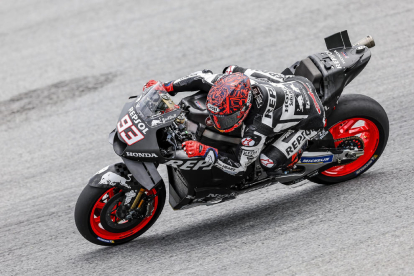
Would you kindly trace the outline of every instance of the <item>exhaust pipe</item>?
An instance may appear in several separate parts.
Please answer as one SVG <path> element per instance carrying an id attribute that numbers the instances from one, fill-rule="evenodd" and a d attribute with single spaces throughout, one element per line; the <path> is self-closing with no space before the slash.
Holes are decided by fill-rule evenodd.
<path id="1" fill-rule="evenodd" d="M 360 40 L 355 44 L 353 45 L 354 47 L 357 46 L 365 46 L 369 48 L 371 48 L 375 46 L 375 42 L 372 36 L 368 35 L 368 36 Z"/>

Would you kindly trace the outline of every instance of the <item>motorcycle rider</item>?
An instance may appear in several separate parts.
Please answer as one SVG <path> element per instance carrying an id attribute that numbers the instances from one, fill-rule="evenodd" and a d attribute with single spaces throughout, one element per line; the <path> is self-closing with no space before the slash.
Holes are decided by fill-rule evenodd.
<path id="1" fill-rule="evenodd" d="M 189 157 L 201 157 L 227 173 L 234 175 L 242 175 L 250 164 L 260 156 L 261 167 L 270 174 L 277 173 L 280 168 L 293 166 L 299 159 L 300 155 L 308 140 L 313 138 L 325 124 L 325 113 L 321 102 L 311 82 L 304 77 L 287 75 L 264 71 L 249 69 L 236 66 L 229 66 L 223 69 L 223 74 L 214 74 L 209 70 L 198 71 L 180 79 L 163 84 L 165 89 L 173 96 L 178 92 L 187 91 L 201 91 L 208 92 L 206 106 L 215 128 L 224 133 L 232 132 L 241 126 L 242 138 L 235 155 L 225 153 L 196 141 L 187 141 L 182 144 L 183 148 Z M 285 133 L 271 144 L 265 146 L 266 138 Z M 152 80 L 145 84 L 144 88 L 154 85 L 156 81 Z"/>

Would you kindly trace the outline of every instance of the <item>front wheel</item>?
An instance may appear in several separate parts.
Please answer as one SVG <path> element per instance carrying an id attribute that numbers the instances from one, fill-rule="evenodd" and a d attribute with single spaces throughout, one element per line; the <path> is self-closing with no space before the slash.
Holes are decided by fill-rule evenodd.
<path id="1" fill-rule="evenodd" d="M 335 147 L 341 147 L 346 140 L 356 136 L 363 140 L 363 144 L 364 154 L 353 162 L 346 164 L 332 167 L 321 172 L 317 175 L 309 179 L 310 181 L 321 184 L 333 184 L 349 180 L 359 176 L 366 171 L 378 160 L 385 148 L 389 134 L 389 123 L 387 115 L 381 105 L 370 97 L 356 94 L 348 94 L 341 97 L 337 106 L 328 120 L 327 128 L 332 135 L 335 142 Z"/>
<path id="2" fill-rule="evenodd" d="M 99 245 L 108 246 L 116 245 L 131 241 L 146 232 L 155 222 L 161 213 L 164 206 L 166 194 L 165 185 L 163 184 L 157 188 L 145 192 L 145 196 L 153 198 L 153 208 L 149 215 L 144 218 L 136 218 L 128 220 L 121 220 L 117 217 L 116 212 L 122 201 L 123 192 L 119 188 L 113 187 L 108 189 L 98 188 L 87 185 L 82 192 L 79 197 L 75 207 L 75 222 L 78 229 L 84 238 L 91 242 Z"/>

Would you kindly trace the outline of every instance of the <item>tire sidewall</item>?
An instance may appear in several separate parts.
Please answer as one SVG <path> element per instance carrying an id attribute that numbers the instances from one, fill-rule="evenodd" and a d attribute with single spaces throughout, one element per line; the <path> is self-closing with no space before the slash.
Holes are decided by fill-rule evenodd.
<path id="1" fill-rule="evenodd" d="M 81 235 L 86 239 L 91 242 L 99 245 L 108 246 L 112 246 L 122 244 L 130 241 L 145 233 L 149 228 L 153 225 L 160 215 L 163 209 L 165 202 L 166 195 L 166 191 L 164 182 L 157 187 L 157 191 L 158 203 L 155 213 L 149 222 L 140 230 L 136 233 L 132 235 L 125 238 L 106 242 L 98 239 L 98 237 L 106 241 L 106 239 L 99 237 L 92 229 L 90 223 L 90 219 L 91 213 L 96 202 L 102 195 L 106 193 L 110 189 L 99 188 L 88 185 L 85 187 L 79 197 L 75 207 L 75 222 L 78 229 Z"/>
<path id="2" fill-rule="evenodd" d="M 357 170 L 343 176 L 336 177 L 320 174 L 323 170 L 317 175 L 309 179 L 310 181 L 321 184 L 333 184 L 350 180 L 361 175 L 372 167 L 378 160 L 382 154 L 386 146 L 389 134 L 389 123 L 387 115 L 381 105 L 371 98 L 367 96 L 356 94 L 343 95 L 341 100 L 336 108 L 327 121 L 327 125 L 324 130 L 328 131 L 333 126 L 342 121 L 353 118 L 363 118 L 372 121 L 378 129 L 379 133 L 379 141 L 376 149 L 372 157 L 363 165 Z"/>

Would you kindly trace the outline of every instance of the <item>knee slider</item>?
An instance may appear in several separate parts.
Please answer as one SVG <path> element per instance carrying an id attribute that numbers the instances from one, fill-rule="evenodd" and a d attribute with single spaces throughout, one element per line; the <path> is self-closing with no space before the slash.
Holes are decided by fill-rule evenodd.
<path id="1" fill-rule="evenodd" d="M 266 171 L 273 171 L 279 168 L 287 161 L 287 157 L 283 154 L 277 149 L 271 146 L 269 146 L 269 147 L 262 151 L 260 155 L 260 163 L 262 168 Z"/>

